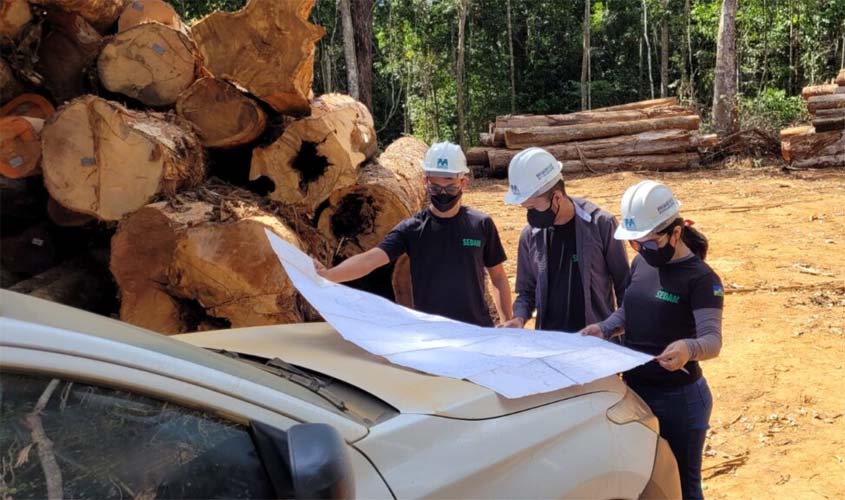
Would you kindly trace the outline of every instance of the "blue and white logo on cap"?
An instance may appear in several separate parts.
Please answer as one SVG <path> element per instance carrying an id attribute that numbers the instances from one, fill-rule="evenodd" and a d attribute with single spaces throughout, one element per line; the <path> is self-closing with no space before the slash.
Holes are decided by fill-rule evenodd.
<path id="1" fill-rule="evenodd" d="M 632 218 L 624 218 L 623 220 L 623 224 L 626 230 L 633 231 L 637 230 L 637 226 L 635 220 Z"/>
<path id="2" fill-rule="evenodd" d="M 436 168 L 441 169 L 448 169 L 448 159 L 446 158 L 438 158 L 436 164 Z"/>

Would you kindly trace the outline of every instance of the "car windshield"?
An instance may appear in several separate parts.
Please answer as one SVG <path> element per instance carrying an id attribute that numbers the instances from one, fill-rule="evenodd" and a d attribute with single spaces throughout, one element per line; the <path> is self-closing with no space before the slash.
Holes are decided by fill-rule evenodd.
<path id="1" fill-rule="evenodd" d="M 255 367 L 285 379 L 296 385 L 304 388 L 317 396 L 335 411 L 368 427 L 384 421 L 399 414 L 398 410 L 367 392 L 341 381 L 320 373 L 288 363 L 279 358 L 270 359 L 218 349 L 207 349 Z"/>

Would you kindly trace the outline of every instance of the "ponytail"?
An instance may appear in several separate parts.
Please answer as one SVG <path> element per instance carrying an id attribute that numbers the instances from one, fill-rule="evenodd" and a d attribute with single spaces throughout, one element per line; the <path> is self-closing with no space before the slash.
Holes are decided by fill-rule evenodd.
<path id="1" fill-rule="evenodd" d="M 682 224 L 682 231 L 681 238 L 685 245 L 697 256 L 703 261 L 706 257 L 709 246 L 708 240 L 705 235 L 693 227 L 693 221 L 685 220 Z"/>

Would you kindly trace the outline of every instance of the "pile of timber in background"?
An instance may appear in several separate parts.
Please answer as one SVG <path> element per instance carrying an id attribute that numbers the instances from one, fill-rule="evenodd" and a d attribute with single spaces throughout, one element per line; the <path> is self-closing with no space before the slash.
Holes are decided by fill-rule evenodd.
<path id="1" fill-rule="evenodd" d="M 802 92 L 802 96 L 805 100 L 811 117 L 811 125 L 787 128 L 781 131 L 781 155 L 793 168 L 812 168 L 845 167 L 845 69 L 842 69 L 832 83 L 805 87 Z"/>
<path id="2" fill-rule="evenodd" d="M 535 146 L 543 147 L 562 163 L 564 172 L 632 170 L 653 170 L 658 171 L 681 170 L 699 166 L 699 150 L 716 145 L 716 135 L 699 136 L 700 117 L 679 104 L 676 98 L 665 98 L 561 115 L 507 115 L 498 117 L 488 133 L 481 134 L 479 147 L 470 148 L 467 152 L 467 159 L 477 177 L 506 178 L 509 161 L 521 150 Z"/>
<path id="3" fill-rule="evenodd" d="M 420 165 L 427 146 L 414 138 L 400 138 L 379 155 L 371 111 L 349 96 L 333 94 L 314 97 L 311 88 L 315 47 L 325 31 L 307 20 L 316 0 L 251 0 L 238 12 L 215 12 L 188 27 L 169 4 L 160 0 L 3 0 L 0 16 L 3 55 L 0 61 L 0 213 L 2 287 L 105 314 L 166 334 L 215 328 L 278 324 L 319 319 L 292 287 L 263 233 L 267 228 L 330 266 L 374 246 L 396 223 L 421 209 L 424 197 Z M 407 258 L 353 284 L 407 305 L 412 303 Z"/>

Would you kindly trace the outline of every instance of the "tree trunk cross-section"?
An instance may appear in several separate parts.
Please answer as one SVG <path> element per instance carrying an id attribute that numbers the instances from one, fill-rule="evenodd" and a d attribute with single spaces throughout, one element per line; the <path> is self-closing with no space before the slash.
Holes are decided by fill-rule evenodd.
<path id="1" fill-rule="evenodd" d="M 198 80 L 178 96 L 176 104 L 177 113 L 197 127 L 199 135 L 205 146 L 209 147 L 230 148 L 251 142 L 261 134 L 266 125 L 266 115 L 259 105 L 241 92 L 233 84 L 211 77 L 206 77 Z"/>

